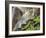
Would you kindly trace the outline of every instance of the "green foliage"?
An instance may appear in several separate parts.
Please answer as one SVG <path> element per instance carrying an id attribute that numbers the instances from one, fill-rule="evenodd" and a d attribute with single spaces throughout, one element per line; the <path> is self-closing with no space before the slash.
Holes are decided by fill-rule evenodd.
<path id="1" fill-rule="evenodd" d="M 22 29 L 23 31 L 27 30 L 25 31 L 29 30 L 27 31 L 34 30 L 40 30 L 40 16 L 35 16 L 34 19 L 31 19 L 27 21 L 27 24 L 22 24 L 21 30 Z"/>

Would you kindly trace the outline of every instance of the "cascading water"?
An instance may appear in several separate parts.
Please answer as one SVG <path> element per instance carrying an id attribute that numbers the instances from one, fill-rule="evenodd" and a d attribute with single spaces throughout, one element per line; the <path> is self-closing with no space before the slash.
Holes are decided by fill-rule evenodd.
<path id="1" fill-rule="evenodd" d="M 33 11 L 33 9 L 29 10 L 31 11 L 25 11 L 25 13 L 23 14 L 21 18 L 16 24 L 13 30 L 18 29 L 16 28 L 21 28 L 22 23 L 23 24 L 26 24 L 26 20 L 27 22 L 28 20 L 33 18 L 34 17 L 34 13 L 32 13 Z M 21 10 L 22 10 L 22 9 L 21 8 Z"/>

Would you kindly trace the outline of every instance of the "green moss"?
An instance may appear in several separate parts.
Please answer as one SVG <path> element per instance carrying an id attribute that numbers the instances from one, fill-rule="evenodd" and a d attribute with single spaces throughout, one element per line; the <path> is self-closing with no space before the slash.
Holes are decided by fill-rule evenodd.
<path id="1" fill-rule="evenodd" d="M 31 18 L 28 22 L 27 20 L 27 24 L 23 24 L 21 28 L 21 29 L 25 31 L 26 30 L 40 30 L 40 16 L 35 16 L 34 19 L 31 20 Z"/>

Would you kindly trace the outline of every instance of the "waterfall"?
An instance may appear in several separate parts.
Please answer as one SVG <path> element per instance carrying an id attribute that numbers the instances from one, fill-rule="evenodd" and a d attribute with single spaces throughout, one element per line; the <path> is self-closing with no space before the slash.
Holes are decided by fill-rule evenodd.
<path id="1" fill-rule="evenodd" d="M 23 14 L 21 18 L 16 24 L 13 30 L 18 29 L 16 28 L 21 28 L 22 23 L 23 24 L 27 24 L 25 23 L 30 19 L 32 19 L 34 15 L 33 10 L 32 8 L 30 11 L 25 11 L 25 13 Z"/>

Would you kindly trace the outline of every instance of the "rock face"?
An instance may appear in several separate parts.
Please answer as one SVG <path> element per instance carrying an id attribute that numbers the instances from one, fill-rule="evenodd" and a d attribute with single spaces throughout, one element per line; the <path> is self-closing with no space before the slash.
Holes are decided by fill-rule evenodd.
<path id="1" fill-rule="evenodd" d="M 38 9 L 39 11 L 39 8 L 35 8 L 25 7 L 14 7 L 13 13 L 14 12 L 12 23 L 12 27 L 14 28 L 11 28 L 15 31 L 17 28 L 21 28 L 22 23 L 23 24 L 27 24 L 26 23 L 29 19 L 33 19 L 35 14 L 37 17 L 37 13 L 39 13 Z"/>

